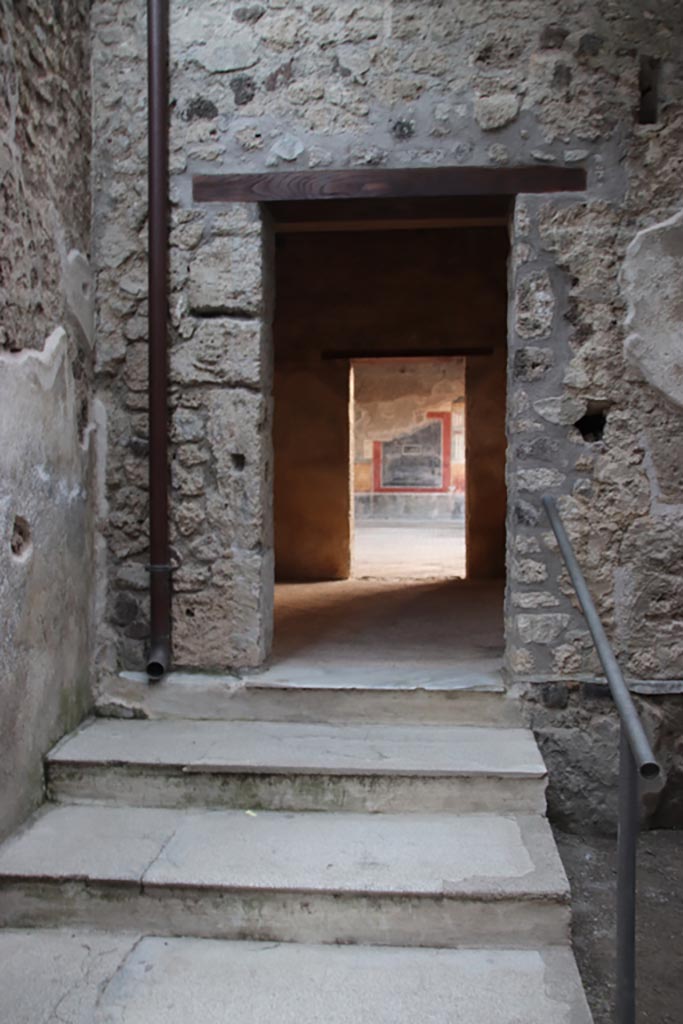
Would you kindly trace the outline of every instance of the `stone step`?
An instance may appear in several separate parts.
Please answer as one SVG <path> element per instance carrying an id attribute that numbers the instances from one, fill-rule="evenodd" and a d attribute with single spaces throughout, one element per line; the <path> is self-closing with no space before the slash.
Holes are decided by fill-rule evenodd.
<path id="1" fill-rule="evenodd" d="M 67 804 L 43 810 L 19 833 L 0 847 L 0 927 L 84 926 L 214 938 L 427 946 L 513 946 L 522 948 L 564 943 L 568 940 L 569 888 L 547 821 L 538 815 L 336 814 L 176 810 Z"/>
<path id="2" fill-rule="evenodd" d="M 66 931 L 0 932 L 0 1019 L 17 1024 L 57 1019 L 69 1024 L 183 1024 L 198 1021 L 228 1021 L 232 1024 L 414 1024 L 521 1024 L 592 1024 L 572 953 L 563 947 L 524 950 L 418 949 L 255 943 Z"/>
<path id="3" fill-rule="evenodd" d="M 206 807 L 309 811 L 332 810 L 381 812 L 500 811 L 544 813 L 546 771 L 531 731 L 462 726 L 348 725 L 293 723 L 194 721 L 91 720 L 55 747 L 46 760 L 48 792 L 52 800 L 114 802 L 153 807 Z"/>
<path id="4" fill-rule="evenodd" d="M 416 673 L 377 679 L 377 668 L 357 666 L 345 676 L 330 672 L 328 679 L 323 668 L 309 676 L 279 678 L 274 670 L 245 679 L 207 674 L 171 673 L 160 683 L 150 685 L 142 673 L 122 673 L 107 680 L 97 701 L 96 712 L 100 717 L 165 719 L 169 718 L 234 720 L 365 723 L 369 722 L 480 725 L 520 725 L 519 703 L 507 695 L 500 672 L 480 672 L 474 662 L 470 670 L 450 678 L 446 671 L 439 679 L 428 673 L 422 678 Z"/>

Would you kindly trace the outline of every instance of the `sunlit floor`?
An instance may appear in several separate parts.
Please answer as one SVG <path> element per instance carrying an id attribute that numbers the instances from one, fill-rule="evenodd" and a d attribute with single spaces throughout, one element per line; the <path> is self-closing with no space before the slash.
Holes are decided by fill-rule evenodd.
<path id="1" fill-rule="evenodd" d="M 426 579 L 460 577 L 465 577 L 465 524 L 428 521 L 404 522 L 357 520 L 355 525 L 352 564 L 352 575 L 357 578 L 369 577 L 387 579 Z"/>
<path id="2" fill-rule="evenodd" d="M 398 685 L 448 689 L 478 683 L 499 682 L 503 648 L 503 584 L 457 580 L 398 582 L 387 580 L 350 579 L 345 581 L 307 584 L 278 584 L 275 597 L 275 641 L 270 666 L 259 678 L 264 682 L 286 681 L 299 685 L 384 687 Z"/>

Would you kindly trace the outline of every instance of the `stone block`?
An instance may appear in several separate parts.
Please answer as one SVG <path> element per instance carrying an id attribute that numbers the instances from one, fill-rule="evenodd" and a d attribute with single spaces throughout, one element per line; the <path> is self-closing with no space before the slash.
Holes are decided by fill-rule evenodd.
<path id="1" fill-rule="evenodd" d="M 521 337 L 527 339 L 546 336 L 550 334 L 552 327 L 555 308 L 555 297 L 548 273 L 543 271 L 534 273 L 522 279 L 517 286 L 515 298 L 515 323 L 517 334 Z"/>
<path id="2" fill-rule="evenodd" d="M 247 69 L 257 64 L 259 59 L 256 35 L 249 30 L 230 25 L 227 13 L 220 5 L 210 6 L 203 4 L 197 9 L 193 6 L 186 10 L 173 8 L 170 33 L 172 54 L 178 62 L 198 65 L 210 73 L 222 73 Z"/>
<path id="3" fill-rule="evenodd" d="M 538 613 L 533 615 L 522 614 L 516 615 L 516 624 L 519 637 L 525 643 L 550 644 L 555 642 L 569 623 L 570 615 L 561 613 Z"/>
<path id="4" fill-rule="evenodd" d="M 188 296 L 190 310 L 195 313 L 216 314 L 259 315 L 263 309 L 262 252 L 260 236 L 237 236 L 231 235 L 214 239 L 202 246 L 192 254 L 189 271 Z"/>
<path id="5" fill-rule="evenodd" d="M 174 347 L 171 353 L 171 382 L 183 385 L 216 384 L 258 386 L 261 378 L 261 323 L 256 320 L 242 320 L 227 318 L 199 321 L 191 340 Z"/>
<path id="6" fill-rule="evenodd" d="M 175 659 L 178 666 L 225 671 L 230 668 L 238 668 L 260 665 L 266 654 L 269 625 L 264 614 L 264 555 L 260 552 L 231 549 L 214 566 L 212 584 L 195 593 L 180 592 L 175 598 L 173 613 L 173 635 Z"/>
<path id="7" fill-rule="evenodd" d="M 548 573 L 546 565 L 542 562 L 532 559 L 521 559 L 513 561 L 511 572 L 511 576 L 514 581 L 520 583 L 536 583 L 543 582 L 547 579 Z"/>
<path id="8" fill-rule="evenodd" d="M 520 105 L 519 97 L 513 93 L 501 92 L 488 96 L 478 97 L 475 102 L 475 119 L 483 131 L 490 131 L 502 128 L 516 119 Z"/>
<path id="9" fill-rule="evenodd" d="M 626 356 L 640 371 L 645 380 L 678 406 L 683 408 L 683 333 L 681 329 L 681 283 L 683 279 L 683 211 L 668 220 L 639 232 L 628 247 L 622 270 L 621 280 L 628 306 L 626 325 L 628 333 L 624 346 Z"/>
<path id="10" fill-rule="evenodd" d="M 572 425 L 586 413 L 586 401 L 567 395 L 559 395 L 537 400 L 533 404 L 534 411 L 548 422 L 557 425 Z"/>
<path id="11" fill-rule="evenodd" d="M 565 475 L 557 470 L 552 468 L 537 468 L 533 469 L 519 469 L 516 475 L 517 484 L 520 490 L 539 492 L 545 491 L 559 487 L 565 481 Z"/>

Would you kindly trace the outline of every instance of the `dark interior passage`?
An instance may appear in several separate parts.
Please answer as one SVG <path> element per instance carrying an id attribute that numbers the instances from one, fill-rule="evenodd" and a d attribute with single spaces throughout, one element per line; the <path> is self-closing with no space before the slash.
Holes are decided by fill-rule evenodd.
<path id="1" fill-rule="evenodd" d="M 466 354 L 467 571 L 471 580 L 504 576 L 505 464 L 506 291 L 507 231 L 503 224 L 397 230 L 298 232 L 276 234 L 275 381 L 274 385 L 275 519 L 276 578 L 287 582 L 344 579 L 350 575 L 351 528 L 350 367 L 355 356 Z"/>

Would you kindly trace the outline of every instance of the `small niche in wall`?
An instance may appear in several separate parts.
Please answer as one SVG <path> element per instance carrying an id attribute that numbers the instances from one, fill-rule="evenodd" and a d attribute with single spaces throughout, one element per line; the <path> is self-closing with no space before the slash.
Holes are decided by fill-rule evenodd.
<path id="1" fill-rule="evenodd" d="M 25 561 L 30 557 L 33 547 L 30 528 L 28 522 L 24 517 L 17 515 L 14 521 L 10 545 L 11 555 L 17 561 Z"/>
<path id="2" fill-rule="evenodd" d="M 574 425 L 580 433 L 584 441 L 591 443 L 602 441 L 607 420 L 607 413 L 611 403 L 594 401 L 588 403 L 586 413 Z"/>
<path id="3" fill-rule="evenodd" d="M 659 90 L 661 63 L 660 59 L 642 54 L 640 58 L 639 81 L 639 101 L 638 120 L 640 124 L 657 124 L 659 115 Z"/>

